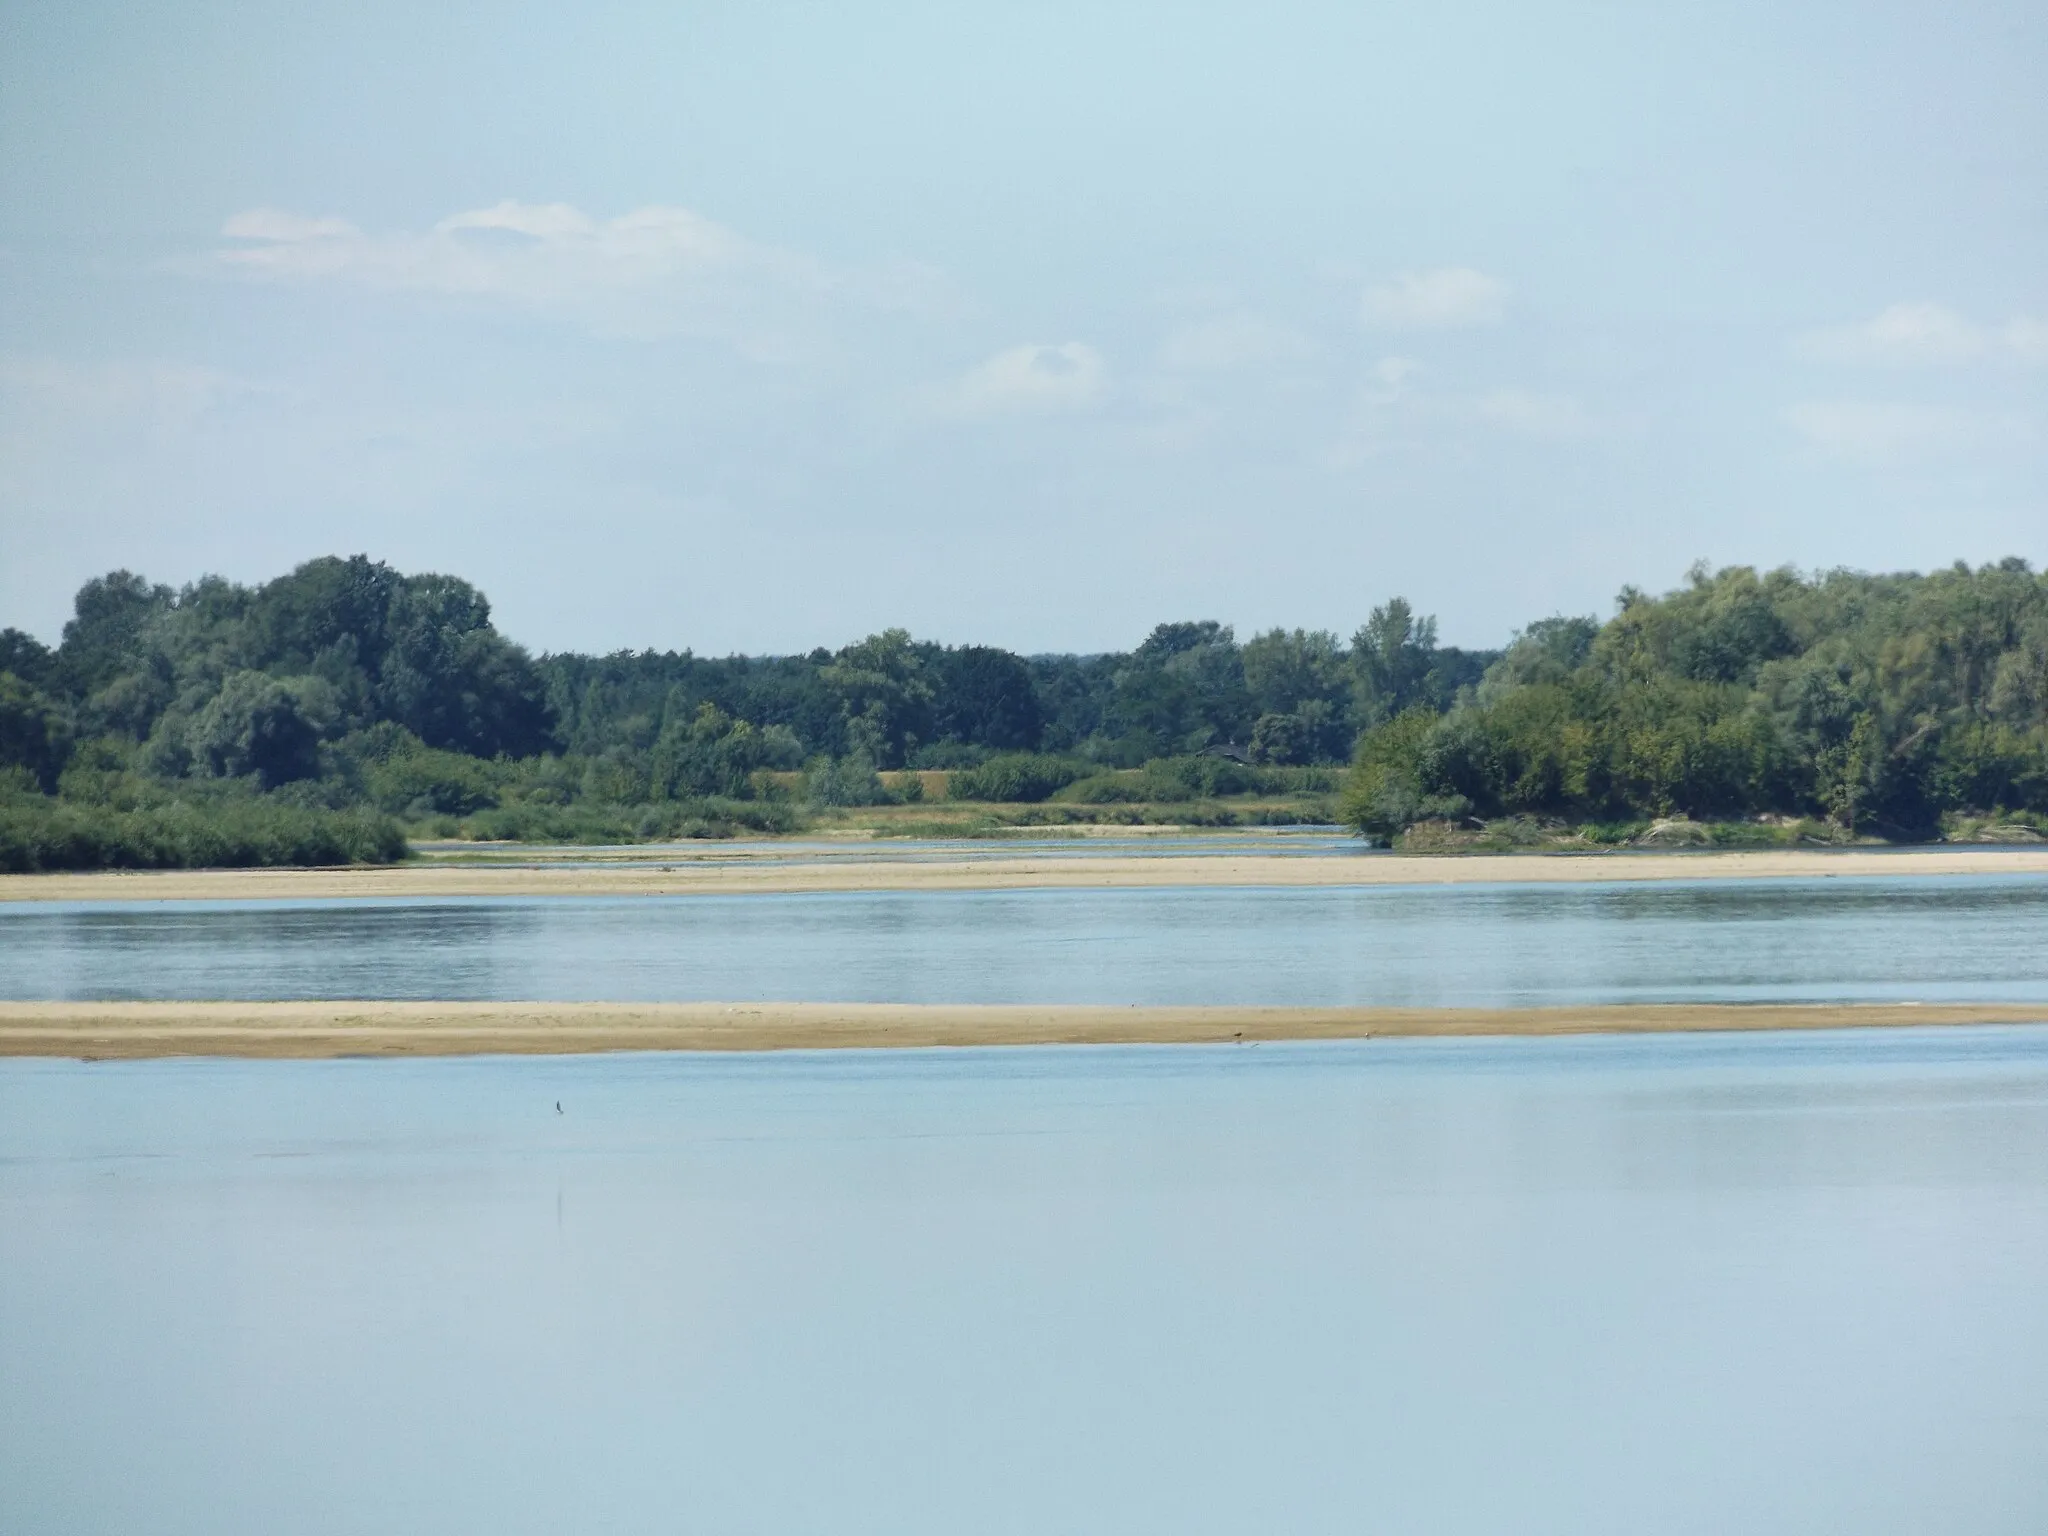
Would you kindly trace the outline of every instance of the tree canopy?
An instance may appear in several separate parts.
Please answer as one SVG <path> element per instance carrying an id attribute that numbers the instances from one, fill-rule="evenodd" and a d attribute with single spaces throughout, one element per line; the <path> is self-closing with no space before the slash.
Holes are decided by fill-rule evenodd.
<path id="1" fill-rule="evenodd" d="M 457 576 L 408 573 L 360 556 L 319 558 L 256 587 L 208 577 L 176 591 L 124 569 L 86 582 L 55 648 L 17 629 L 0 630 L 0 770 L 41 792 L 102 781 L 114 768 L 163 784 L 236 783 L 336 808 L 465 815 L 498 804 L 515 776 L 524 804 L 758 801 L 772 775 L 801 769 L 818 803 L 866 804 L 882 791 L 877 771 L 953 769 L 960 786 L 1013 796 L 1208 793 L 1224 759 L 1266 772 L 1326 772 L 1354 760 L 1345 814 L 1380 837 L 1430 818 L 1824 815 L 1841 826 L 1920 836 L 1957 811 L 2048 811 L 2048 581 L 2020 559 L 1913 575 L 1700 569 L 1661 597 L 1625 589 L 1611 617 L 1559 615 L 1530 622 L 1496 652 L 1440 645 L 1434 620 L 1396 596 L 1369 606 L 1347 643 L 1334 630 L 1273 629 L 1244 638 L 1213 618 L 1160 623 L 1126 653 L 1021 655 L 986 645 L 940 645 L 895 628 L 803 655 L 709 658 L 678 650 L 532 656 L 496 630 L 486 596 Z M 1166 763 L 1126 782 L 1079 778 Z"/>
<path id="2" fill-rule="evenodd" d="M 1962 565 L 1920 576 L 1695 568 L 1686 586 L 1659 598 L 1625 590 L 1613 619 L 1554 617 L 1523 629 L 1473 688 L 1443 705 L 1434 700 L 1372 728 L 1361 741 L 1346 808 L 1357 826 L 1383 836 L 1428 815 L 1546 814 L 1569 817 L 1809 815 L 1907 837 L 1934 831 L 1945 812 L 2048 811 L 2048 578 L 2011 559 L 1974 569 Z"/>

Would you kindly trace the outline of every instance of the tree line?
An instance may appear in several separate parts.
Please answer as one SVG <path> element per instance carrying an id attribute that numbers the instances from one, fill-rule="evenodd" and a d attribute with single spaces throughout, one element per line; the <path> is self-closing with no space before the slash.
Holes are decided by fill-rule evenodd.
<path id="1" fill-rule="evenodd" d="M 1556 616 L 1529 623 L 1496 652 L 1439 645 L 1434 622 L 1397 597 L 1372 608 L 1348 641 L 1327 630 L 1273 629 L 1242 640 L 1216 620 L 1161 623 L 1128 653 L 1035 655 L 918 640 L 899 628 L 809 655 L 700 657 L 688 651 L 533 655 L 497 632 L 484 594 L 454 576 L 406 574 L 359 556 L 318 558 L 256 587 L 210 577 L 176 590 L 122 570 L 86 583 L 54 648 L 12 627 L 0 632 L 0 790 L 14 801 L 52 795 L 125 813 L 259 795 L 309 814 L 371 810 L 408 816 L 499 814 L 514 835 L 574 806 L 649 806 L 636 828 L 670 833 L 712 816 L 772 830 L 790 823 L 772 788 L 797 771 L 817 804 L 872 803 L 886 770 L 953 769 L 956 788 L 1027 799 L 1058 793 L 1092 804 L 1143 794 L 1219 794 L 1216 761 L 1244 765 L 1237 788 L 1349 762 L 1344 814 L 1367 834 L 1394 839 L 1416 823 L 1533 815 L 1581 820 L 1802 815 L 1894 836 L 1926 836 L 1958 813 L 2048 812 L 2048 579 L 2019 559 L 1916 575 L 1696 569 L 1681 589 L 1658 596 L 1625 589 L 1611 618 Z"/>
<path id="2" fill-rule="evenodd" d="M 1250 761 L 1280 765 L 1342 762 L 1360 728 L 1422 700 L 1444 708 L 1493 657 L 1436 645 L 1434 627 L 1397 599 L 1377 609 L 1348 646 L 1331 633 L 1275 630 L 1239 645 L 1230 627 L 1213 622 L 1163 623 L 1129 654 L 1022 656 L 986 645 L 941 646 L 893 629 L 810 655 L 708 658 L 685 651 L 533 656 L 495 631 L 486 598 L 467 582 L 443 575 L 405 575 L 362 557 L 317 559 L 255 588 L 210 577 L 177 591 L 122 570 L 86 583 L 54 649 L 15 628 L 0 633 L 0 758 L 51 790 L 77 753 L 114 755 L 157 780 L 251 779 L 266 790 L 317 778 L 353 763 L 435 751 L 480 759 L 574 759 L 597 793 L 742 796 L 753 772 L 851 758 L 877 769 L 973 767 L 1000 753 L 1067 753 L 1121 768 L 1220 746 Z"/>
<path id="3" fill-rule="evenodd" d="M 1452 707 L 1406 710 L 1363 733 L 1344 807 L 1361 830 L 1389 837 L 1421 820 L 1532 814 L 1591 820 L 1681 816 L 1697 820 L 1765 814 L 1819 817 L 1841 829 L 1910 839 L 1931 836 L 1957 815 L 2048 811 L 2048 579 L 2018 559 L 1902 576 L 1695 568 L 1685 588 L 1657 597 L 1625 589 L 1612 619 L 1551 618 L 1526 626 Z"/>

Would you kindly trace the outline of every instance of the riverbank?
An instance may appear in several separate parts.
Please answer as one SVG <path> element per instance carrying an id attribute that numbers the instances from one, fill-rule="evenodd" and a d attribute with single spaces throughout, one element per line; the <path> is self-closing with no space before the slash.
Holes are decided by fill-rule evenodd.
<path id="1" fill-rule="evenodd" d="M 1050 888 L 1251 887 L 1275 888 L 1726 879 L 2048 874 L 2048 849 L 1935 848 L 1908 850 L 1818 850 L 1560 855 L 1409 856 L 1370 852 L 1315 857 L 1270 853 L 1202 853 L 1171 857 L 1115 854 L 1080 856 L 1051 851 L 968 860 L 937 852 L 927 859 L 835 857 L 814 861 L 771 851 L 759 857 L 691 858 L 661 854 L 661 862 L 621 866 L 572 864 L 455 864 L 421 860 L 398 866 L 309 869 L 114 871 L 0 876 L 0 902 L 145 902 L 149 901 L 809 893 L 841 891 L 942 891 Z"/>
<path id="2" fill-rule="evenodd" d="M 343 1001 L 339 1002 L 0 1002 L 0 1056 L 132 1059 L 196 1056 L 285 1059 L 666 1051 L 750 1051 L 1064 1044 L 1220 1043 L 1401 1037 L 1537 1036 L 2048 1023 L 2048 1000 L 2038 1004 L 1621 1005 L 1516 1009 L 1135 1007 L 1037 1005 L 473 1003 Z"/>

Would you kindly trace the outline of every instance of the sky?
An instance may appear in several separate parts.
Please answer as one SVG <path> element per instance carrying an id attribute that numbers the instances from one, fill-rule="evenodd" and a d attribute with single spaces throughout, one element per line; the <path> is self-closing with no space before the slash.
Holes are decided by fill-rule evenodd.
<path id="1" fill-rule="evenodd" d="M 1125 649 L 1166 618 L 1351 630 L 1394 593 L 1437 615 L 1446 641 L 1485 646 L 1552 612 L 1607 614 L 1621 586 L 1674 587 L 1692 563 L 1894 570 L 2048 552 L 2048 8 L 2035 3 L 1527 3 L 1167 5 L 302 5 L 0 0 L 0 619 L 54 641 L 82 581 L 121 566 L 177 586 L 208 572 L 258 582 L 324 552 L 467 576 L 491 597 L 500 629 L 537 650 L 802 651 L 901 624 L 921 637 L 1039 651 Z"/>

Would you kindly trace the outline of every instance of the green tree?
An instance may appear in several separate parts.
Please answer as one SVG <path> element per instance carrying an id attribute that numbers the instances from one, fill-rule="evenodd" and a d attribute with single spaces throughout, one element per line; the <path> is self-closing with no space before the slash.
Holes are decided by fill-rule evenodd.
<path id="1" fill-rule="evenodd" d="M 1432 815 L 1455 815 L 1470 811 L 1469 802 L 1453 795 L 1431 792 L 1429 750 L 1440 721 L 1427 707 L 1412 707 L 1362 734 L 1338 804 L 1343 821 L 1367 836 L 1389 841 L 1417 820 Z"/>
<path id="2" fill-rule="evenodd" d="M 930 739 L 933 690 L 924 662 L 907 631 L 899 628 L 881 632 L 840 650 L 823 670 L 822 679 L 840 700 L 844 738 L 852 752 L 868 759 L 871 766 L 898 767 L 919 742 Z"/>
<path id="3" fill-rule="evenodd" d="M 173 606 L 175 595 L 169 587 L 151 584 L 135 573 L 119 570 L 87 582 L 74 597 L 74 616 L 64 627 L 55 663 L 59 685 L 76 699 L 88 696 L 124 673 L 141 668 L 146 662 L 150 626 Z"/>
<path id="4" fill-rule="evenodd" d="M 1436 622 L 1433 617 L 1417 618 L 1406 600 L 1397 596 L 1372 610 L 1367 621 L 1353 636 L 1351 648 L 1357 718 L 1366 725 L 1377 724 L 1421 702 L 1436 652 Z"/>
<path id="5" fill-rule="evenodd" d="M 187 742 L 196 763 L 216 777 L 257 776 L 264 789 L 316 775 L 319 770 L 318 748 L 325 716 L 317 680 L 300 679 L 295 686 L 250 669 L 232 674 L 188 728 Z"/>
<path id="6" fill-rule="evenodd" d="M 61 704 L 10 671 L 0 671 L 0 767 L 25 769 L 46 793 L 53 789 L 70 753 L 72 729 Z"/>
<path id="7" fill-rule="evenodd" d="M 1029 670 L 1020 658 L 1004 650 L 979 646 L 933 649 L 925 667 L 931 682 L 930 730 L 934 740 L 959 742 L 1001 751 L 1034 751 L 1039 745 L 1045 723 Z"/>

